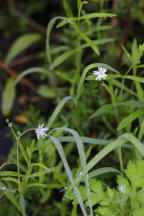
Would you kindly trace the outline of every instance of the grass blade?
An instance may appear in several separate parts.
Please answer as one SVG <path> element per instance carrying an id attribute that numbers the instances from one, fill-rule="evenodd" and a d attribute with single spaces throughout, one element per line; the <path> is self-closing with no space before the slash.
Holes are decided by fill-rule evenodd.
<path id="1" fill-rule="evenodd" d="M 133 113 L 127 117 L 122 120 L 118 126 L 117 130 L 121 130 L 122 129 L 132 122 L 133 121 L 139 117 L 144 114 L 144 111 L 140 110 L 138 111 L 137 111 Z"/>
<path id="2" fill-rule="evenodd" d="M 59 154 L 61 158 L 67 174 L 69 179 L 72 185 L 74 182 L 73 176 L 67 161 L 65 155 L 63 148 L 61 144 L 58 139 L 52 136 L 49 136 L 52 141 L 57 149 Z M 74 190 L 80 206 L 84 216 L 88 216 L 83 203 L 80 193 L 77 187 L 75 186 L 74 185 Z"/>
<path id="3" fill-rule="evenodd" d="M 20 75 L 18 75 L 14 83 L 15 87 L 21 79 L 25 76 L 33 73 L 42 73 L 47 75 L 50 76 L 50 73 L 45 69 L 38 67 L 34 67 L 29 69 L 23 71 L 23 72 L 20 73 Z"/>
<path id="4" fill-rule="evenodd" d="M 93 113 L 89 118 L 91 119 L 103 114 L 110 113 L 112 110 L 113 112 L 113 105 L 111 104 L 106 104 L 104 105 L 98 109 L 97 108 L 96 112 Z"/>
<path id="5" fill-rule="evenodd" d="M 49 64 L 51 64 L 51 58 L 50 43 L 50 35 L 53 27 L 55 23 L 58 19 L 66 20 L 68 24 L 69 22 L 71 25 L 72 22 L 70 20 L 65 17 L 57 16 L 59 17 L 55 17 L 49 21 L 47 29 L 46 38 L 46 53 Z"/>
<path id="6" fill-rule="evenodd" d="M 121 172 L 116 169 L 112 167 L 102 167 L 104 168 L 100 168 L 89 173 L 89 177 L 91 178 L 104 174 L 111 172 L 118 173 L 119 174 L 123 174 Z"/>
<path id="7" fill-rule="evenodd" d="M 76 178 L 74 183 L 70 187 L 67 192 L 67 194 L 69 193 L 74 186 L 80 182 L 84 175 L 90 171 L 95 165 L 109 153 L 116 148 L 121 145 L 128 141 L 132 143 L 137 149 L 144 158 L 144 147 L 142 143 L 135 137 L 131 134 L 130 133 L 126 133 L 122 135 L 105 147 L 89 161 L 85 168 L 83 169 L 82 174 L 83 175 L 80 175 Z"/>
<path id="8" fill-rule="evenodd" d="M 50 128 L 53 123 L 61 110 L 63 107 L 67 102 L 68 101 L 72 99 L 74 100 L 75 103 L 75 101 L 74 97 L 70 96 L 67 96 L 63 98 L 57 106 L 53 112 L 50 118 L 49 119 L 47 126 Z"/>
<path id="9" fill-rule="evenodd" d="M 54 69 L 62 63 L 72 55 L 79 50 L 75 49 L 73 50 L 71 50 L 67 51 L 56 58 L 50 66 L 49 70 L 53 70 Z"/>
<path id="10" fill-rule="evenodd" d="M 58 130 L 62 130 L 68 132 L 72 134 L 75 140 L 77 147 L 78 151 L 81 164 L 82 168 L 83 169 L 86 165 L 86 157 L 85 155 L 83 143 L 81 138 L 77 132 L 76 131 L 69 128 L 65 128 L 61 127 L 62 128 L 57 128 L 53 129 L 53 131 Z M 90 195 L 90 191 L 89 180 L 88 173 L 85 177 L 85 184 L 87 189 L 88 201 L 89 199 L 89 204 L 91 215 L 93 215 L 91 200 Z"/>

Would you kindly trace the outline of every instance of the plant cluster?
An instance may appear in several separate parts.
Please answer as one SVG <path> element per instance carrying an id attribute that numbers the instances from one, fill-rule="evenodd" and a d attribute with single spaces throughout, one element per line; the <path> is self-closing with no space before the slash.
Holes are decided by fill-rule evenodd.
<path id="1" fill-rule="evenodd" d="M 75 5 L 71 1 L 63 0 L 63 5 L 66 16 L 61 15 L 52 18 L 48 23 L 46 34 L 46 46 L 45 51 L 39 51 L 39 57 L 43 59 L 42 66 L 32 67 L 24 70 L 15 78 L 8 78 L 3 92 L 1 109 L 4 116 L 8 117 L 12 110 L 16 96 L 16 89 L 23 82 L 34 90 L 28 100 L 37 106 L 30 106 L 27 112 L 19 111 L 19 122 L 27 123 L 22 128 L 16 124 L 6 120 L 13 136 L 13 146 L 6 162 L 0 168 L 0 215 L 20 215 L 25 216 L 32 215 L 51 216 L 55 215 L 68 216 L 87 215 L 106 216 L 129 216 L 144 215 L 144 179 L 143 162 L 144 150 L 143 140 L 144 134 L 144 113 L 143 70 L 144 66 L 143 61 L 144 43 L 133 34 L 128 46 L 124 43 L 117 49 L 117 42 L 124 32 L 114 24 L 119 21 L 118 17 L 125 13 L 129 16 L 131 4 L 135 1 L 116 1 L 121 9 L 117 10 L 112 7 L 111 0 L 95 0 L 87 1 L 77 0 Z M 34 43 L 43 40 L 43 35 L 36 33 L 29 33 L 21 36 L 12 44 L 2 64 L 8 65 L 23 51 Z M 137 8 L 143 8 L 141 0 L 133 9 L 131 18 L 141 22 L 141 9 L 136 13 Z M 94 11 L 94 6 L 98 6 L 99 12 Z M 38 86 L 33 85 L 39 77 Z M 29 13 L 39 9 L 29 9 Z M 117 68 L 113 65 L 118 59 Z M 45 0 L 40 9 L 44 8 Z M 28 79 L 31 75 L 30 83 Z"/>

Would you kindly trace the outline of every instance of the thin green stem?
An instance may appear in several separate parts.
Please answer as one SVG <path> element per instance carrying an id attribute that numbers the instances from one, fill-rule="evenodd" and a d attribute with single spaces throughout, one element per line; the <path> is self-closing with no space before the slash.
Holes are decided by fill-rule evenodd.
<path id="1" fill-rule="evenodd" d="M 17 165 L 18 179 L 18 190 L 21 191 L 20 177 L 20 172 L 19 159 L 19 140 L 17 140 Z"/>
<path id="2" fill-rule="evenodd" d="M 18 139 L 20 139 L 23 135 L 27 133 L 28 132 L 37 130 L 34 128 L 30 128 L 32 129 L 28 129 L 24 131 L 24 132 L 19 135 Z"/>

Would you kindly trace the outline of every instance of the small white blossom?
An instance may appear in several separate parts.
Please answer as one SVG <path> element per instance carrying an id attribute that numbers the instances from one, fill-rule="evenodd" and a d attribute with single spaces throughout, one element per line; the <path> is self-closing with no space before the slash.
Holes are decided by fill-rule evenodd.
<path id="1" fill-rule="evenodd" d="M 119 192 L 122 193 L 124 193 L 126 190 L 126 185 L 124 184 L 120 184 L 119 188 Z"/>
<path id="2" fill-rule="evenodd" d="M 44 137 L 48 135 L 44 132 L 50 129 L 48 127 L 44 128 L 43 126 L 45 125 L 43 124 L 39 125 L 38 127 L 35 131 L 37 135 L 37 137 L 38 141 L 40 136 L 43 138 L 46 138 Z"/>
<path id="3" fill-rule="evenodd" d="M 0 187 L 0 190 L 4 190 L 3 191 L 8 189 L 4 186 L 5 187 Z"/>
<path id="4" fill-rule="evenodd" d="M 98 67 L 98 70 L 97 71 L 93 71 L 93 75 L 94 75 L 98 76 L 96 78 L 96 80 L 102 81 L 101 80 L 106 78 L 108 76 L 104 73 L 106 73 L 107 69 L 103 67 Z"/>
<path id="5" fill-rule="evenodd" d="M 5 187 L 0 187 L 0 190 L 3 191 L 15 193 L 17 192 L 14 190 L 9 189 L 4 186 Z"/>

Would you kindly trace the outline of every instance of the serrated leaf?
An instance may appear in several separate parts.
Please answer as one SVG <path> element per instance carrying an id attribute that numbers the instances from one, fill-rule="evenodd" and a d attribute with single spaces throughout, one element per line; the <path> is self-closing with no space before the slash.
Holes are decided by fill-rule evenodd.
<path id="1" fill-rule="evenodd" d="M 142 187 L 143 189 L 144 185 L 144 173 L 143 169 L 144 165 L 144 161 L 141 159 L 140 159 L 135 162 L 131 162 L 131 161 L 129 162 L 126 170 L 125 171 L 125 172 L 131 183 L 134 188 L 140 188 Z"/>
<path id="2" fill-rule="evenodd" d="M 9 50 L 7 55 L 5 59 L 5 64 L 7 64 L 20 53 L 28 47 L 34 43 L 40 40 L 41 39 L 41 35 L 39 34 L 33 33 L 31 34 L 26 34 L 21 36 L 15 41 L 14 42 Z"/>
<path id="3" fill-rule="evenodd" d="M 4 116 L 8 116 L 10 113 L 14 103 L 16 92 L 14 85 L 14 80 L 15 79 L 12 78 L 8 79 L 8 80 L 4 88 L 2 95 L 1 109 L 2 113 Z"/>

